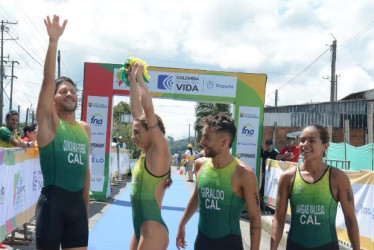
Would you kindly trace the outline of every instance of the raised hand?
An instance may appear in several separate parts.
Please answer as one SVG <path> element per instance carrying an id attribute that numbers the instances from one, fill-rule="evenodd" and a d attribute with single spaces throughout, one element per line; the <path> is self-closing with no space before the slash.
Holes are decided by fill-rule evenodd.
<path id="1" fill-rule="evenodd" d="M 130 72 L 128 74 L 128 78 L 130 79 L 127 79 L 131 82 L 136 82 L 136 73 L 139 66 L 139 63 L 135 63 L 131 68 Z"/>
<path id="2" fill-rule="evenodd" d="M 65 20 L 62 24 L 62 26 L 60 26 L 59 21 L 59 16 L 55 15 L 53 16 L 53 20 L 51 21 L 49 16 L 47 16 L 44 20 L 45 26 L 46 24 L 47 31 L 51 41 L 57 41 L 64 31 L 67 23 L 67 20 Z"/>
<path id="3" fill-rule="evenodd" d="M 139 84 L 142 80 L 143 82 L 143 72 L 144 66 L 142 64 L 138 64 L 138 66 L 136 72 L 136 78 Z"/>

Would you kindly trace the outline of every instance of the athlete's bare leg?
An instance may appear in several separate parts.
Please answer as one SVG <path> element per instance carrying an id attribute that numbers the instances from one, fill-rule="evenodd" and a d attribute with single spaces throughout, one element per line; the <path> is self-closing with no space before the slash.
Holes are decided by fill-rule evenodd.
<path id="1" fill-rule="evenodd" d="M 147 221 L 142 224 L 141 229 L 141 235 L 138 246 L 137 250 L 146 250 L 150 249 L 155 250 L 165 250 L 169 244 L 169 240 L 168 233 L 165 227 L 158 222 L 154 221 Z"/>

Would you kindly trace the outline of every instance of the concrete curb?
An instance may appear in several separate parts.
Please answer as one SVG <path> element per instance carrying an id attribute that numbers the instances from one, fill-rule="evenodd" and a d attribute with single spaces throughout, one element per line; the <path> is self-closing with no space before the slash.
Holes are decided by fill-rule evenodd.
<path id="1" fill-rule="evenodd" d="M 261 221 L 262 229 L 271 235 L 271 228 L 273 217 L 273 215 L 262 215 L 261 217 Z M 280 242 L 280 246 L 286 247 L 287 243 L 287 236 L 289 229 L 289 225 L 286 223 L 285 225 L 283 234 Z"/>

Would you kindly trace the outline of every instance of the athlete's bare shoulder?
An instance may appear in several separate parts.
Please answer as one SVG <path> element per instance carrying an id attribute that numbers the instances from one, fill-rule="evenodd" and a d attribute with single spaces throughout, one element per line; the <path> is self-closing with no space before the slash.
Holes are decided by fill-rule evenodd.
<path id="1" fill-rule="evenodd" d="M 237 177 L 238 175 L 240 179 L 246 181 L 248 181 L 248 178 L 255 178 L 255 173 L 251 167 L 244 162 L 240 160 L 239 161 L 235 170 Z"/>
<path id="2" fill-rule="evenodd" d="M 195 173 L 199 173 L 203 165 L 207 162 L 208 158 L 204 157 L 203 157 L 196 159 L 194 163 L 194 167 Z"/>
<path id="3" fill-rule="evenodd" d="M 91 132 L 89 124 L 87 124 L 87 123 L 83 121 L 79 121 L 79 123 L 85 131 L 86 133 L 88 138 L 90 138 L 91 134 Z"/>

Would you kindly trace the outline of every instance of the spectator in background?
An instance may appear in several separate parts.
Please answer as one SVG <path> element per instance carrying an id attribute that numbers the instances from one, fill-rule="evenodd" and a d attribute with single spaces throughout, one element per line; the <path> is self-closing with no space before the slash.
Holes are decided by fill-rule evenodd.
<path id="1" fill-rule="evenodd" d="M 9 148 L 13 147 L 32 148 L 34 147 L 34 142 L 23 142 L 16 132 L 16 129 L 18 125 L 19 121 L 19 115 L 17 111 L 13 110 L 10 110 L 6 115 L 5 123 L 0 129 L 0 147 Z"/>
<path id="2" fill-rule="evenodd" d="M 24 134 L 24 137 L 22 139 L 23 142 L 35 142 L 36 140 L 37 125 L 35 124 L 29 124 L 31 125 L 26 125 L 23 130 Z"/>
<path id="3" fill-rule="evenodd" d="M 196 157 L 196 153 L 194 152 L 192 148 L 192 144 L 188 144 L 187 149 L 185 152 L 186 159 L 186 163 L 185 168 L 186 166 L 186 171 L 188 174 L 188 181 L 193 182 L 193 167 L 194 161 Z"/>
<path id="4" fill-rule="evenodd" d="M 276 159 L 276 157 L 278 154 L 278 152 L 273 149 L 273 142 L 271 139 L 267 139 L 269 140 L 266 140 L 265 144 L 262 145 L 262 150 L 263 148 L 261 155 L 262 160 L 261 173 L 261 189 L 260 187 L 261 210 L 264 210 L 264 201 L 263 203 L 264 195 L 265 175 L 266 160 L 269 158 L 272 159 Z"/>
<path id="5" fill-rule="evenodd" d="M 287 139 L 286 146 L 282 149 L 278 155 L 277 154 L 276 160 L 287 161 L 294 162 L 298 162 L 300 154 L 300 150 L 299 147 L 295 146 L 295 138 L 288 137 Z"/>
<path id="6" fill-rule="evenodd" d="M 126 147 L 126 145 L 123 141 L 123 137 L 121 136 L 119 136 L 118 139 L 116 146 L 116 148 L 121 148 L 125 149 Z"/>
<path id="7" fill-rule="evenodd" d="M 117 144 L 117 137 L 115 136 L 113 136 L 111 146 L 112 148 L 116 148 Z"/>

